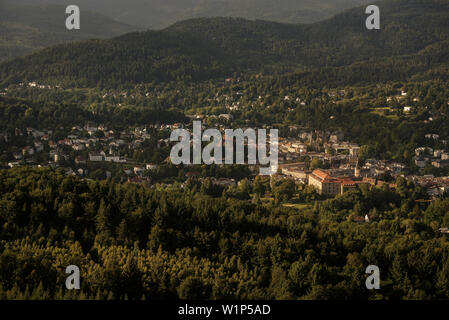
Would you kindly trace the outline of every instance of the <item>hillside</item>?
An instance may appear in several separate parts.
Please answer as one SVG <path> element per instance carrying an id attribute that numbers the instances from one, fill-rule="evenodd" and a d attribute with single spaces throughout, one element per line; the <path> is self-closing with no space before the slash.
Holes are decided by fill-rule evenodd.
<path id="1" fill-rule="evenodd" d="M 364 26 L 365 15 L 364 8 L 352 9 L 331 19 L 310 25 L 295 25 L 230 18 L 196 19 L 181 22 L 163 30 L 134 33 L 104 41 L 97 40 L 63 45 L 44 50 L 37 54 L 0 65 L 0 75 L 4 85 L 18 82 L 35 80 L 72 86 L 122 86 L 154 81 L 192 80 L 196 81 L 231 76 L 236 72 L 249 73 L 285 73 L 293 71 L 305 71 L 327 67 L 325 74 L 314 73 L 314 77 L 325 79 L 330 75 L 343 72 L 355 72 L 365 77 L 372 71 L 375 78 L 377 71 L 395 76 L 402 74 L 408 77 L 432 69 L 448 61 L 446 42 L 449 38 L 449 1 L 430 0 L 401 0 L 382 2 L 382 31 L 367 31 Z M 398 70 L 385 70 L 386 66 Z"/>
<path id="2" fill-rule="evenodd" d="M 46 47 L 65 42 L 84 40 L 94 38 L 107 38 L 138 30 L 138 28 L 117 22 L 109 18 L 93 12 L 83 12 L 82 21 L 82 29 L 74 31 L 68 31 L 65 27 L 65 7 L 58 5 L 26 6 L 19 6 L 6 3 L 2 3 L 0 13 L 0 62 L 17 57 L 22 56 Z"/>
<path id="3" fill-rule="evenodd" d="M 8 0 L 17 3 L 29 4 L 48 3 L 65 5 L 76 4 L 85 9 L 100 12 L 115 20 L 152 29 L 161 29 L 181 20 L 202 17 L 240 17 L 250 19 L 260 19 L 292 23 L 310 23 L 325 19 L 345 10 L 369 2 L 368 0 L 129 0 L 125 2 L 121 0 Z"/>

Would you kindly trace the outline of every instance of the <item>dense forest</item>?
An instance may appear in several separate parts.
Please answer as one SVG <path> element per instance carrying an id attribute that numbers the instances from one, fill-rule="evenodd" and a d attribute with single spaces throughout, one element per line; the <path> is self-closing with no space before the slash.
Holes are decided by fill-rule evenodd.
<path id="1" fill-rule="evenodd" d="M 136 106 L 132 108 L 106 107 L 99 107 L 88 110 L 77 105 L 72 104 L 40 103 L 27 100 L 11 98 L 4 98 L 0 97 L 0 126 L 4 132 L 12 132 L 16 127 L 33 127 L 37 129 L 65 127 L 72 127 L 76 125 L 83 125 L 88 122 L 102 123 L 119 128 L 135 125 L 148 125 L 158 123 L 169 123 L 182 122 L 186 120 L 185 116 L 178 111 L 152 108 L 148 108 Z"/>
<path id="2" fill-rule="evenodd" d="M 1 64 L 0 71 L 3 86 L 20 82 L 34 81 L 76 87 L 128 87 L 140 83 L 178 81 L 198 81 L 232 76 L 236 73 L 252 74 L 261 72 L 279 74 L 289 71 L 297 72 L 305 85 L 318 85 L 327 82 L 331 85 L 336 78 L 342 83 L 385 81 L 388 76 L 393 80 L 404 80 L 427 71 L 431 77 L 433 68 L 440 70 L 442 63 L 447 68 L 448 58 L 445 50 L 449 36 L 448 1 L 434 0 L 401 1 L 382 2 L 382 30 L 366 31 L 364 8 L 352 9 L 325 21 L 309 25 L 293 25 L 233 18 L 195 19 L 177 23 L 163 30 L 133 33 L 109 40 L 98 40 L 57 46 L 27 57 Z M 313 71 L 313 75 L 301 74 L 305 71 Z"/>
<path id="3" fill-rule="evenodd" d="M 414 203 L 422 197 L 422 189 L 399 179 L 396 193 L 385 189 L 361 189 L 299 210 L 221 195 L 210 195 L 206 185 L 200 189 L 187 185 L 183 188 L 157 186 L 150 188 L 137 185 L 83 180 L 45 169 L 23 169 L 0 170 L 0 297 L 11 299 L 21 298 L 96 299 L 162 299 L 173 298 L 206 299 L 439 299 L 449 299 L 449 243 L 446 235 L 440 235 L 437 229 L 449 223 L 449 200 L 438 200 L 426 208 Z M 81 268 L 81 291 L 74 292 L 65 291 L 65 267 L 72 264 Z M 381 272 L 381 290 L 374 292 L 365 289 L 365 268 L 370 264 L 379 265 Z M 275 190 L 275 183 L 258 181 L 253 186 L 243 185 L 252 193 L 259 194 Z M 371 224 L 353 223 L 351 217 L 369 211 Z"/>

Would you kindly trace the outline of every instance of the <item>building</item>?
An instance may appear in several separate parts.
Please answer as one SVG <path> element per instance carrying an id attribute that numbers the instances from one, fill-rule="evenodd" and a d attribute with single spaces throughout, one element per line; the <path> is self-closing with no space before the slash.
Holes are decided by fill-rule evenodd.
<path id="1" fill-rule="evenodd" d="M 11 168 L 15 167 L 19 165 L 19 162 L 10 162 L 9 161 L 8 166 Z"/>
<path id="2" fill-rule="evenodd" d="M 146 169 L 149 170 L 156 170 L 158 166 L 155 164 L 146 164 Z"/>
<path id="3" fill-rule="evenodd" d="M 219 117 L 220 118 L 224 119 L 228 121 L 229 121 L 233 120 L 233 116 L 229 114 L 220 114 Z"/>
<path id="4" fill-rule="evenodd" d="M 416 158 L 415 159 L 415 165 L 420 168 L 424 168 L 427 164 L 428 163 L 426 159 L 422 157 L 418 157 Z"/>
<path id="5" fill-rule="evenodd" d="M 444 152 L 444 150 L 434 150 L 433 156 L 436 158 L 441 158 L 441 157 Z"/>
<path id="6" fill-rule="evenodd" d="M 134 170 L 134 174 L 141 176 L 143 176 L 146 169 L 145 167 L 141 166 L 136 166 L 135 168 L 134 166 L 133 172 Z"/>
<path id="7" fill-rule="evenodd" d="M 234 179 L 225 178 L 221 178 L 217 179 L 216 178 L 212 178 L 211 181 L 214 185 L 219 185 L 225 187 L 236 186 L 236 183 Z"/>
<path id="8" fill-rule="evenodd" d="M 21 160 L 23 157 L 21 153 L 16 152 L 12 154 L 14 155 L 13 156 L 15 160 Z"/>
<path id="9" fill-rule="evenodd" d="M 110 155 L 109 156 L 105 156 L 104 158 L 106 162 L 120 162 L 120 156 Z"/>
<path id="10" fill-rule="evenodd" d="M 73 146 L 72 144 L 72 149 L 76 151 L 80 151 L 85 150 L 85 146 L 82 144 L 74 144 Z"/>
<path id="11" fill-rule="evenodd" d="M 449 160 L 437 160 L 439 159 L 432 161 L 432 165 L 437 168 L 444 168 L 449 166 Z"/>
<path id="12" fill-rule="evenodd" d="M 96 153 L 89 153 L 89 161 L 96 162 L 104 161 L 103 160 L 103 155 Z"/>
<path id="13" fill-rule="evenodd" d="M 307 181 L 308 176 L 311 172 L 306 170 L 304 164 L 302 163 L 297 163 L 295 164 L 289 164 L 283 165 L 281 166 L 282 174 L 293 177 L 295 179 Z"/>
<path id="14" fill-rule="evenodd" d="M 27 146 L 23 148 L 22 151 L 23 156 L 30 155 L 28 156 L 34 155 L 35 151 L 34 150 L 31 146 Z"/>
<path id="15" fill-rule="evenodd" d="M 333 196 L 344 193 L 348 191 L 357 189 L 361 185 L 366 185 L 370 186 L 371 183 L 359 177 L 333 177 L 327 172 L 323 170 L 318 169 L 313 171 L 309 176 L 309 185 L 314 186 L 317 190 L 319 194 Z M 357 176 L 357 167 L 355 172 Z"/>
<path id="16" fill-rule="evenodd" d="M 49 147 L 53 149 L 57 147 L 59 145 L 57 143 L 53 141 L 49 141 L 48 143 Z"/>
<path id="17" fill-rule="evenodd" d="M 42 143 L 40 142 L 35 142 L 34 144 L 36 152 L 42 152 L 44 149 L 44 147 Z"/>
<path id="18" fill-rule="evenodd" d="M 341 190 L 340 179 L 333 178 L 326 172 L 322 170 L 314 170 L 309 176 L 308 180 L 308 184 L 316 188 L 319 194 L 330 195 L 334 195 L 341 194 Z"/>
<path id="19" fill-rule="evenodd" d="M 341 180 L 340 184 L 341 188 L 341 192 L 342 194 L 348 191 L 357 189 L 358 185 L 357 182 L 349 178 L 342 178 L 344 179 L 339 179 Z"/>
<path id="20" fill-rule="evenodd" d="M 352 219 L 353 222 L 358 223 L 369 223 L 369 219 L 368 215 L 365 215 L 365 217 L 361 216 L 354 216 Z"/>
<path id="21" fill-rule="evenodd" d="M 343 142 L 341 143 L 337 143 L 332 145 L 332 148 L 336 151 L 334 152 L 339 153 L 343 151 L 348 151 L 351 156 L 357 156 L 360 149 L 360 147 L 356 144 L 347 142 Z"/>

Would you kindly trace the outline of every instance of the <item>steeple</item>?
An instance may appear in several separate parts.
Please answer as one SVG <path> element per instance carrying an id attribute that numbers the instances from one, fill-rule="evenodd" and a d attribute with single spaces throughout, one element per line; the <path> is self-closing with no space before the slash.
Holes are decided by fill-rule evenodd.
<path id="1" fill-rule="evenodd" d="M 357 163 L 354 170 L 354 175 L 356 178 L 360 177 L 360 174 L 359 163 L 357 159 Z"/>

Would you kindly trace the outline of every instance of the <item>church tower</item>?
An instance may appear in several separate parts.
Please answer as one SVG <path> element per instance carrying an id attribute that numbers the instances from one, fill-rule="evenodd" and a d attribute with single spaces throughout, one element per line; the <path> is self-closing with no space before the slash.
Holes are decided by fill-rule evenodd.
<path id="1" fill-rule="evenodd" d="M 354 170 L 354 176 L 357 178 L 361 177 L 360 176 L 360 171 L 358 162 L 358 160 Z"/>

